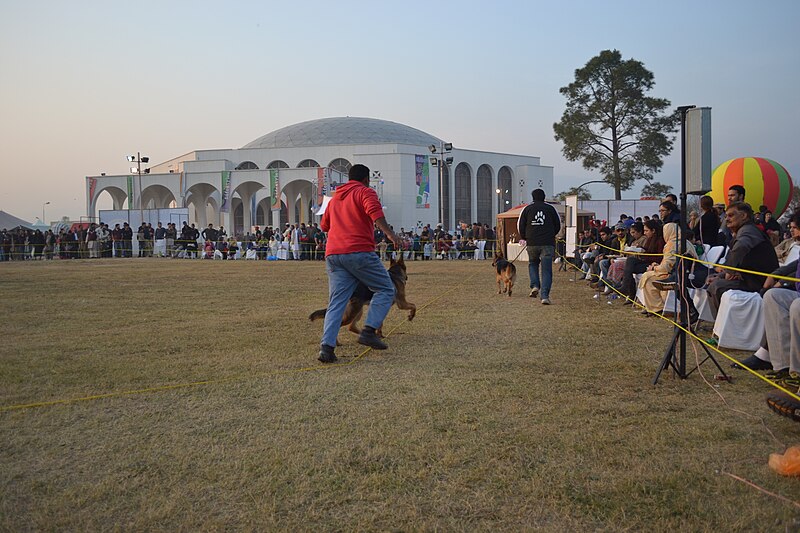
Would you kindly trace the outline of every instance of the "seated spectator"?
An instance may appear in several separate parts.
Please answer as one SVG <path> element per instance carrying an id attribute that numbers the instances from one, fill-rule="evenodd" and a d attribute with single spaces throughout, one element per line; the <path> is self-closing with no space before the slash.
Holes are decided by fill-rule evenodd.
<path id="1" fill-rule="evenodd" d="M 239 250 L 239 246 L 237 241 L 235 237 L 230 237 L 228 244 L 228 256 L 227 258 L 231 260 L 236 259 L 236 256 Z"/>
<path id="2" fill-rule="evenodd" d="M 629 238 L 632 240 L 622 249 L 622 255 L 612 261 L 608 270 L 607 280 L 609 284 L 606 288 L 605 294 L 610 293 L 612 287 L 617 290 L 621 289 L 621 285 L 624 274 L 625 266 L 632 253 L 640 253 L 644 252 L 644 246 L 646 239 L 643 233 L 643 224 L 641 222 L 632 224 L 629 230 Z"/>
<path id="3" fill-rule="evenodd" d="M 674 202 L 668 199 L 660 203 L 659 210 L 659 217 L 663 224 L 674 222 L 675 223 L 680 223 L 680 210 Z M 667 195 L 667 198 L 674 196 L 675 195 Z"/>
<path id="4" fill-rule="evenodd" d="M 663 308 L 664 300 L 661 289 L 654 285 L 653 281 L 666 279 L 675 267 L 680 247 L 680 230 L 677 223 L 668 223 L 663 226 L 664 243 L 663 256 L 660 263 L 652 262 L 642 276 L 639 285 L 643 293 L 644 314 L 660 312 Z M 694 247 L 687 243 L 686 248 L 687 255 L 697 258 Z"/>
<path id="5" fill-rule="evenodd" d="M 720 238 L 719 235 L 720 221 L 719 214 L 713 204 L 713 200 L 710 196 L 706 195 L 700 198 L 700 205 L 701 213 L 698 222 L 698 227 L 693 229 L 700 240 L 701 244 L 712 246 L 716 246 Z"/>
<path id="6" fill-rule="evenodd" d="M 785 263 L 793 248 L 800 247 L 800 213 L 796 213 L 791 218 L 789 224 L 790 238 L 783 241 L 778 244 L 775 249 L 779 263 Z"/>
<path id="7" fill-rule="evenodd" d="M 614 260 L 622 257 L 622 253 L 627 246 L 629 246 L 632 240 L 623 223 L 618 223 L 614 229 L 614 239 L 612 239 L 612 247 L 614 251 L 608 249 L 605 258 L 600 261 L 601 279 L 608 280 L 608 273 L 612 260 Z M 606 293 L 610 292 L 610 287 L 606 286 Z"/>
<path id="8" fill-rule="evenodd" d="M 800 282 L 796 282 L 792 288 L 771 288 L 777 285 L 777 279 L 770 277 L 764 282 L 764 287 L 768 289 L 764 295 L 763 306 L 767 343 L 769 347 L 770 358 L 774 371 L 772 378 L 779 380 L 784 387 L 793 392 L 798 392 L 800 388 Z M 800 261 L 795 260 L 787 265 L 776 270 L 772 274 L 800 278 Z"/>
<path id="9" fill-rule="evenodd" d="M 580 270 L 584 273 L 584 279 L 589 267 L 584 261 L 583 255 L 589 252 L 589 247 L 596 241 L 592 235 L 592 229 L 587 227 L 583 231 L 573 252 L 574 259 L 573 260 L 576 266 L 579 266 Z"/>
<path id="10" fill-rule="evenodd" d="M 773 213 L 767 209 L 763 214 L 762 222 L 763 230 L 767 235 L 774 247 L 777 246 L 780 241 L 780 236 L 782 231 L 779 223 L 773 217 Z"/>
<path id="11" fill-rule="evenodd" d="M 591 268 L 591 266 L 598 252 L 598 248 L 595 244 L 599 242 L 599 233 L 595 228 L 591 227 L 584 230 L 584 236 L 581 240 L 582 245 L 576 250 L 576 258 L 579 260 L 580 270 L 585 274 L 578 279 L 584 280 L 588 278 Z M 577 250 L 582 250 L 579 256 L 577 254 Z"/>
<path id="12" fill-rule="evenodd" d="M 207 259 L 213 259 L 214 257 L 214 247 L 211 241 L 210 240 L 206 240 L 204 246 L 204 258 Z"/>
<path id="13" fill-rule="evenodd" d="M 635 299 L 636 291 L 635 275 L 644 273 L 652 263 L 659 263 L 663 258 L 662 256 L 665 243 L 663 237 L 661 224 L 654 220 L 648 219 L 643 225 L 643 235 L 644 241 L 642 246 L 643 250 L 642 255 L 635 254 L 627 257 L 619 290 L 628 298 L 624 305 L 631 305 Z"/>
<path id="14" fill-rule="evenodd" d="M 590 273 L 588 277 L 590 285 L 596 288 L 599 282 L 600 263 L 608 256 L 613 253 L 615 237 L 610 228 L 605 226 L 599 230 L 600 240 L 598 244 L 595 245 L 596 254 L 593 261 L 590 266 Z"/>
<path id="15" fill-rule="evenodd" d="M 755 226 L 753 212 L 751 206 L 744 202 L 734 202 L 726 209 L 726 227 L 734 235 L 725 263 L 725 267 L 733 267 L 757 272 L 770 273 L 776 270 L 779 266 L 775 250 L 765 235 Z M 718 268 L 719 275 L 708 286 L 709 309 L 716 318 L 722 296 L 727 290 L 740 290 L 748 292 L 758 292 L 763 286 L 763 276 Z"/>

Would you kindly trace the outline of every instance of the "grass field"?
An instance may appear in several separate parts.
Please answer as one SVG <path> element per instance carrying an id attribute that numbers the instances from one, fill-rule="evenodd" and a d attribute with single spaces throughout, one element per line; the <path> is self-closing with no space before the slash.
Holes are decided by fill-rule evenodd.
<path id="1" fill-rule="evenodd" d="M 725 475 L 731 473 L 792 500 L 800 500 L 800 481 L 775 475 L 767 466 L 768 456 L 800 441 L 800 425 L 771 414 L 765 405 L 766 384 L 738 372 L 733 385 L 713 381 L 714 365 L 701 367 L 711 386 L 696 374 L 680 381 L 665 372 L 657 387 L 650 383 L 672 331 L 663 321 L 593 300 L 591 291 L 558 272 L 549 308 L 527 297 L 527 268 L 519 264 L 518 291 L 510 298 L 498 296 L 490 262 L 409 262 L 408 297 L 421 308 L 412 323 L 395 309 L 387 320 L 389 351 L 364 353 L 352 334 L 341 331 L 343 365 L 323 366 L 315 362 L 322 323 L 308 323 L 308 313 L 327 304 L 327 283 L 322 262 L 227 262 L 137 259 L 0 264 L 0 286 L 3 336 L 0 345 L 0 407 L 154 389 L 143 392 L 0 412 L 0 530 L 515 530 L 792 531 L 800 528 L 800 509 Z"/>

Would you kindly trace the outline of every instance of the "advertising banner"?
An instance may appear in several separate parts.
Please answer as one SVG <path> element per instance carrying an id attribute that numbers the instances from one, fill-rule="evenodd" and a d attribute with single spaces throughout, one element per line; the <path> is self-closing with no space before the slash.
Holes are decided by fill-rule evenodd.
<path id="1" fill-rule="evenodd" d="M 415 172 L 417 189 L 416 204 L 416 208 L 430 208 L 430 187 L 429 170 L 428 157 L 424 155 L 415 155 Z"/>
<path id="2" fill-rule="evenodd" d="M 280 185 L 279 180 L 278 169 L 270 169 L 270 185 L 271 207 L 273 209 L 280 209 Z"/>
<path id="3" fill-rule="evenodd" d="M 315 203 L 316 206 L 321 206 L 326 192 L 325 184 L 327 183 L 328 179 L 328 168 L 317 168 L 317 195 Z"/>
<path id="4" fill-rule="evenodd" d="M 134 209 L 134 176 L 127 176 L 128 200 L 128 209 Z"/>
<path id="5" fill-rule="evenodd" d="M 230 177 L 230 171 L 222 171 L 221 176 L 221 193 L 222 197 L 221 201 L 220 210 L 221 213 L 228 213 L 230 209 L 231 200 L 230 195 L 231 182 Z"/>

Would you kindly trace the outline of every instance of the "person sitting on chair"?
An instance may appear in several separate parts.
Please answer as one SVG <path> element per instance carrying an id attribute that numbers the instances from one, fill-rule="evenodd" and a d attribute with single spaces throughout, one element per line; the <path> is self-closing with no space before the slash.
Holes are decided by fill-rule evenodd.
<path id="1" fill-rule="evenodd" d="M 744 202 L 735 202 L 726 209 L 726 227 L 734 235 L 725 263 L 725 267 L 733 267 L 756 272 L 770 273 L 777 269 L 779 265 L 775 251 L 768 239 L 755 225 L 752 207 Z M 718 268 L 720 275 L 709 284 L 708 289 L 709 306 L 713 316 L 717 316 L 722 296 L 727 290 L 740 290 L 748 292 L 757 292 L 762 288 L 764 281 L 764 276 Z"/>
<path id="2" fill-rule="evenodd" d="M 663 309 L 664 301 L 661 289 L 652 282 L 662 280 L 668 277 L 677 263 L 677 255 L 680 250 L 681 233 L 677 223 L 669 223 L 664 225 L 663 229 L 664 241 L 663 257 L 660 263 L 652 262 L 640 280 L 639 285 L 643 293 L 644 314 L 656 313 Z M 687 255 L 697 258 L 694 247 L 687 243 L 685 247 Z"/>
<path id="3" fill-rule="evenodd" d="M 599 232 L 600 236 L 599 243 L 595 247 L 596 254 L 590 266 L 590 272 L 587 276 L 590 286 L 597 287 L 599 283 L 599 275 L 601 263 L 607 256 L 613 254 L 614 244 L 617 239 L 610 228 L 603 226 Z"/>

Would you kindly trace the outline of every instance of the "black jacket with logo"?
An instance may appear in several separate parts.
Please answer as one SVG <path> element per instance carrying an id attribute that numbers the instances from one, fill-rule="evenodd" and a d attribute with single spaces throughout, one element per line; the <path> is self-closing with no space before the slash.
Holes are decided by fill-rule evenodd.
<path id="1" fill-rule="evenodd" d="M 543 201 L 540 202 L 534 201 L 523 209 L 518 220 L 518 230 L 520 238 L 526 240 L 527 245 L 534 246 L 555 245 L 556 236 L 561 228 L 561 223 L 559 215 L 553 206 Z"/>

